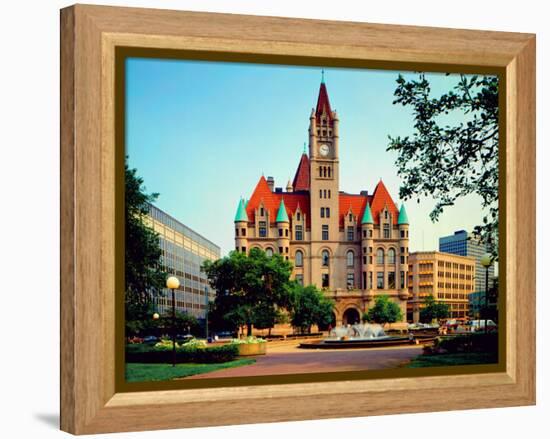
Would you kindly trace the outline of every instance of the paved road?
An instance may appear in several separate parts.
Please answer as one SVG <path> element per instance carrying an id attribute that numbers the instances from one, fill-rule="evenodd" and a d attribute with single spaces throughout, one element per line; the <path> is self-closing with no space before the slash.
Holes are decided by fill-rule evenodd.
<path id="1" fill-rule="evenodd" d="M 373 370 L 397 367 L 409 361 L 422 353 L 421 346 L 394 347 L 373 349 L 327 350 L 302 350 L 288 346 L 274 346 L 268 345 L 268 355 L 255 357 L 257 362 L 247 366 L 225 369 L 189 377 L 184 379 L 195 379 L 210 378 L 256 376 L 268 375 L 329 372 L 363 370 Z"/>

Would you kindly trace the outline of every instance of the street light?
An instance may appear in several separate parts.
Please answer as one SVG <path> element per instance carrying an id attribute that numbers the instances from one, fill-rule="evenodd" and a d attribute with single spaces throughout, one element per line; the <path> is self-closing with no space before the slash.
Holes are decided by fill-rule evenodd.
<path id="1" fill-rule="evenodd" d="M 487 333 L 487 328 L 488 302 L 488 285 L 489 269 L 492 264 L 493 260 L 492 256 L 490 254 L 486 253 L 480 260 L 481 265 L 485 267 L 486 272 L 485 273 L 485 333 Z"/>
<path id="2" fill-rule="evenodd" d="M 206 285 L 204 290 L 205 292 L 205 306 L 206 304 L 205 313 L 205 325 L 206 339 L 207 344 L 208 342 L 208 308 L 209 304 L 208 293 L 208 288 Z"/>
<path id="3" fill-rule="evenodd" d="M 179 288 L 180 284 L 179 279 L 174 276 L 169 276 L 166 281 L 166 287 L 172 291 L 172 334 L 173 350 L 172 348 L 173 356 L 172 354 L 173 360 L 173 368 L 176 364 L 176 326 L 175 322 L 176 318 L 175 309 L 175 289 Z"/>
<path id="4" fill-rule="evenodd" d="M 158 320 L 160 317 L 159 313 L 155 312 L 152 317 L 154 321 L 155 320 Z"/>

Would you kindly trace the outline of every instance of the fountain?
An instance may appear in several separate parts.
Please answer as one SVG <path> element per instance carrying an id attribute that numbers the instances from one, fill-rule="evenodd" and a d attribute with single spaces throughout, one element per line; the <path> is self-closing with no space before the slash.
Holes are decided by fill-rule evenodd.
<path id="1" fill-rule="evenodd" d="M 350 348 L 363 348 L 400 345 L 418 343 L 411 334 L 404 336 L 387 336 L 382 326 L 383 325 L 366 323 L 362 324 L 358 324 L 337 326 L 331 330 L 328 337 L 320 341 L 300 344 L 298 347 L 308 349 L 327 349 Z"/>
<path id="2" fill-rule="evenodd" d="M 382 326 L 378 324 L 363 323 L 365 324 L 357 324 L 345 326 L 340 326 L 336 327 L 330 331 L 329 339 L 344 340 L 342 339 L 358 340 L 373 339 L 377 338 L 388 337 L 385 333 Z"/>

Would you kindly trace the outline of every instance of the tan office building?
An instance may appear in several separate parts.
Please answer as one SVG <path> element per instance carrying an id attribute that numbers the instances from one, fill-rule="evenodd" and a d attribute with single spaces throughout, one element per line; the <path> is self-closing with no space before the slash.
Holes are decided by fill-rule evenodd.
<path id="1" fill-rule="evenodd" d="M 278 253 L 294 264 L 293 277 L 304 285 L 315 284 L 336 302 L 334 324 L 346 324 L 360 321 L 362 314 L 372 306 L 377 295 L 387 295 L 400 306 L 405 316 L 408 294 L 407 286 L 409 223 L 404 206 L 398 208 L 381 180 L 370 195 L 366 190 L 356 194 L 341 193 L 339 183 L 340 176 L 339 159 L 340 150 L 339 137 L 339 119 L 336 112 L 331 110 L 326 85 L 321 82 L 316 108 L 312 109 L 309 121 L 309 151 L 302 154 L 293 182 L 289 181 L 285 188 L 276 188 L 273 178 L 261 177 L 248 202 L 240 200 L 235 218 L 235 249 L 245 253 L 256 246 L 270 254 Z"/>
<path id="2" fill-rule="evenodd" d="M 409 293 L 409 299 L 407 307 L 407 319 L 414 322 L 418 322 L 424 299 L 432 294 L 436 301 L 445 303 L 449 305 L 451 318 L 467 317 L 469 304 L 468 300 L 469 296 L 475 289 L 475 258 L 434 251 L 429 252 L 414 252 L 409 255 L 408 281 Z"/>

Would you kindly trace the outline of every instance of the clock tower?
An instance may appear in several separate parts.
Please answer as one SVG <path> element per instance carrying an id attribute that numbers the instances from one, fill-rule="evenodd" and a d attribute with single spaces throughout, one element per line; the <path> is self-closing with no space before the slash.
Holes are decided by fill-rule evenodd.
<path id="1" fill-rule="evenodd" d="M 339 219 L 339 181 L 338 126 L 339 122 L 336 112 L 331 109 L 326 85 L 323 78 L 320 87 L 316 108 L 312 109 L 310 117 L 309 134 L 310 182 L 311 229 L 312 255 L 321 254 L 324 248 L 329 249 L 331 258 L 337 257 L 337 247 L 331 244 L 340 240 Z M 314 278 L 318 273 L 323 272 L 321 259 L 317 259 L 322 266 L 312 268 L 312 274 Z M 327 283 L 319 279 L 316 283 L 320 286 Z M 330 278 L 334 276 L 333 270 L 328 270 Z"/>

